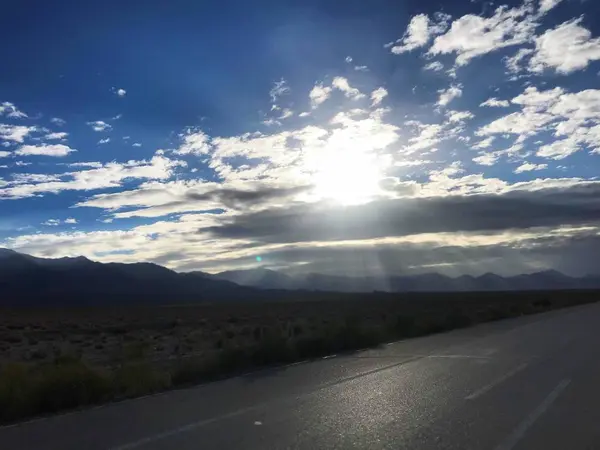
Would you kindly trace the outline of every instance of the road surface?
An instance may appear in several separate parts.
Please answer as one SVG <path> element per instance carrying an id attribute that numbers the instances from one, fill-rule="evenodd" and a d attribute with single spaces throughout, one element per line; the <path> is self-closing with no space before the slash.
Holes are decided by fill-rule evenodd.
<path id="1" fill-rule="evenodd" d="M 209 449 L 452 449 L 501 450 L 524 449 L 600 449 L 600 359 L 597 354 L 600 341 L 600 303 L 486 324 L 437 335 L 388 344 L 382 348 L 264 371 L 224 381 L 0 428 L 0 446 L 3 450 L 104 449 L 110 450 Z"/>

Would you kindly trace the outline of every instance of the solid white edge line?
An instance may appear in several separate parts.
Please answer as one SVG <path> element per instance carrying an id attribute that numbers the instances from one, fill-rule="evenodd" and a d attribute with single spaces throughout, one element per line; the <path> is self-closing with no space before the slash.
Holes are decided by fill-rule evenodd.
<path id="1" fill-rule="evenodd" d="M 559 396 L 565 388 L 569 385 L 571 380 L 566 379 L 560 382 L 554 389 L 535 410 L 530 413 L 510 434 L 505 440 L 505 441 L 495 448 L 495 450 L 512 450 L 516 444 L 520 441 L 527 431 L 535 422 L 541 416 L 549 409 L 552 404 Z"/>
<path id="2" fill-rule="evenodd" d="M 465 397 L 466 400 L 474 400 L 479 397 L 486 393 L 495 387 L 526 368 L 528 365 L 528 363 L 523 363 L 507 373 Z"/>

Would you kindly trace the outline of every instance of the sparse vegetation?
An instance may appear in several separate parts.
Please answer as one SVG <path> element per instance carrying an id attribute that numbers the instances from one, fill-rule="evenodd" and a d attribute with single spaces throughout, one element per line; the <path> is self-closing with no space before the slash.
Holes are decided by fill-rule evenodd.
<path id="1" fill-rule="evenodd" d="M 597 292 L 548 293 L 422 294 L 395 296 L 381 294 L 365 295 L 329 295 L 322 301 L 264 304 L 259 303 L 161 308 L 143 308 L 128 310 L 9 310 L 0 315 L 2 324 L 0 367 L 0 421 L 5 422 L 121 398 L 127 398 L 222 377 L 262 367 L 375 346 L 383 342 L 469 326 L 475 323 L 512 317 L 595 301 Z M 345 301 L 342 309 L 338 301 Z"/>

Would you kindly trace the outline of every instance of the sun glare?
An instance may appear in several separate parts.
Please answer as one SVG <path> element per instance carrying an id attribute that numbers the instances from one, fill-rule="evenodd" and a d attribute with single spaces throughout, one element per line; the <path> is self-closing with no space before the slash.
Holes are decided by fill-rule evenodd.
<path id="1" fill-rule="evenodd" d="M 344 153 L 337 151 L 331 152 L 321 159 L 319 167 L 314 175 L 315 193 L 318 197 L 335 201 L 347 205 L 365 203 L 379 191 L 379 182 L 382 177 L 382 171 L 374 155 L 354 150 Z"/>

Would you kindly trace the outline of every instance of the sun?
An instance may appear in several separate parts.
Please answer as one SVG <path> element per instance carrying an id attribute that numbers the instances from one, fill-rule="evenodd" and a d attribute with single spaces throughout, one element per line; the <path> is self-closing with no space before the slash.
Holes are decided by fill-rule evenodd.
<path id="1" fill-rule="evenodd" d="M 366 203 L 380 191 L 380 181 L 383 176 L 383 170 L 375 155 L 356 150 L 350 150 L 345 152 L 339 151 L 328 152 L 320 158 L 319 165 L 313 176 L 314 190 L 315 195 L 322 199 L 331 200 L 341 204 L 348 205 Z"/>

